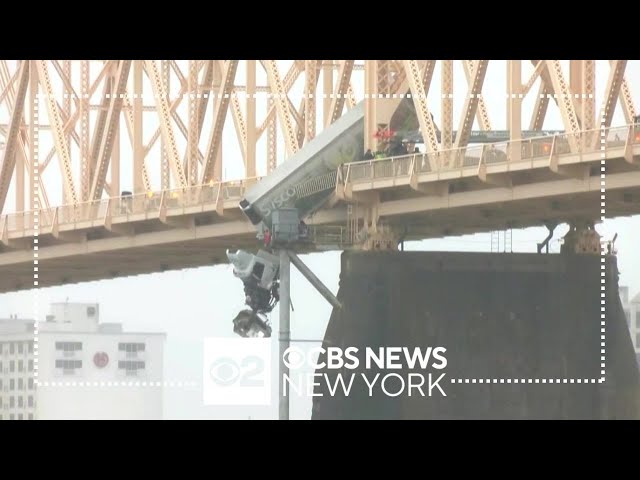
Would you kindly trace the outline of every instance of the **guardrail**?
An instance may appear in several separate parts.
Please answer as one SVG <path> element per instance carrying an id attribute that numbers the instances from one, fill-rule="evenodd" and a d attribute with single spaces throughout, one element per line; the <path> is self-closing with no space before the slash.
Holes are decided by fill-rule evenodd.
<path id="1" fill-rule="evenodd" d="M 596 129 L 582 132 L 578 135 L 562 134 L 489 144 L 477 145 L 431 153 L 412 154 L 342 164 L 339 178 L 344 183 L 408 176 L 414 173 L 445 172 L 479 166 L 482 162 L 488 165 L 493 164 L 523 162 L 543 158 L 548 158 L 552 155 L 572 154 L 571 146 L 574 142 L 578 153 L 592 153 L 601 151 L 601 136 L 604 132 L 605 149 L 625 147 L 628 141 L 633 144 L 640 144 L 640 125 L 628 125 L 626 126 L 608 128 L 604 130 Z"/>
<path id="2" fill-rule="evenodd" d="M 214 209 L 225 201 L 234 200 L 240 201 L 247 187 L 254 184 L 260 178 L 251 178 L 246 180 L 220 182 L 161 191 L 153 191 L 132 195 L 126 195 L 98 200 L 9 214 L 0 217 L 0 236 L 20 231 L 33 231 L 37 218 L 38 230 L 48 230 L 54 226 L 74 224 L 81 226 L 89 226 L 93 223 L 104 224 L 107 220 L 114 221 L 140 220 L 158 218 L 162 210 L 175 212 L 176 208 L 188 211 L 196 207 L 204 208 L 212 204 Z"/>

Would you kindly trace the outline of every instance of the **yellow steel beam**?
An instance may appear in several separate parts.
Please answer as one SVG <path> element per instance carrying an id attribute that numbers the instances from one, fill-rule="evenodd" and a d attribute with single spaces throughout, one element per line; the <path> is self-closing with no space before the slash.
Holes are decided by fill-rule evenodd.
<path id="1" fill-rule="evenodd" d="M 68 145 L 65 137 L 64 130 L 56 100 L 53 95 L 53 90 L 47 66 L 47 61 L 36 61 L 39 80 L 45 91 L 45 102 L 53 132 L 54 141 L 60 164 L 64 188 L 64 197 L 74 204 L 78 203 L 78 197 L 74 185 L 73 175 Z"/>
<path id="2" fill-rule="evenodd" d="M 441 63 L 441 125 L 441 140 L 442 150 L 446 150 L 451 149 L 453 138 L 453 60 L 442 60 Z M 468 63 L 467 61 L 463 61 L 466 72 Z M 467 73 L 467 83 L 469 80 L 469 76 Z"/>
<path id="3" fill-rule="evenodd" d="M 212 130 L 209 138 L 208 145 L 204 158 L 204 165 L 202 173 L 202 185 L 208 182 L 213 178 L 214 172 L 214 167 L 222 139 L 222 133 L 227 114 L 234 81 L 239 62 L 236 60 L 225 60 L 224 67 L 222 73 L 222 84 L 217 97 Z"/>
<path id="4" fill-rule="evenodd" d="M 415 106 L 420 128 L 426 141 L 427 153 L 437 152 L 439 148 L 435 126 L 428 108 L 425 89 L 423 83 L 419 65 L 416 60 L 404 60 L 404 66 Z M 433 59 L 427 62 L 435 62 Z"/>
<path id="5" fill-rule="evenodd" d="M 169 160 L 170 165 L 178 186 L 184 189 L 187 185 L 186 176 L 179 159 L 177 146 L 171 122 L 171 114 L 167 95 L 160 74 L 157 63 L 152 60 L 145 60 L 146 72 L 150 80 L 155 99 L 155 104 L 159 119 L 161 134 Z"/>
<path id="6" fill-rule="evenodd" d="M 284 136 L 286 149 L 289 155 L 295 154 L 298 150 L 298 145 L 296 136 L 294 130 L 289 107 L 287 94 L 285 90 L 285 86 L 280 76 L 275 60 L 265 60 L 263 64 L 267 73 L 267 77 L 271 88 L 271 92 L 275 102 L 276 108 Z"/>
<path id="7" fill-rule="evenodd" d="M 610 127 L 620 90 L 624 77 L 627 60 L 613 60 L 611 63 L 610 72 L 600 113 L 597 120 L 599 122 L 603 122 L 605 127 Z"/>
<path id="8" fill-rule="evenodd" d="M 198 181 L 198 165 L 199 161 L 198 154 L 198 145 L 200 136 L 200 132 L 198 128 L 198 121 L 199 117 L 198 110 L 200 102 L 197 97 L 198 89 L 198 61 L 194 60 L 189 60 L 188 83 L 188 117 L 186 166 L 188 174 L 187 182 L 191 185 L 195 185 Z"/>
<path id="9" fill-rule="evenodd" d="M 130 60 L 121 60 L 117 69 L 115 81 L 115 90 L 110 99 L 110 103 L 105 122 L 105 131 L 100 142 L 97 158 L 96 169 L 93 175 L 90 200 L 100 200 L 104 189 L 107 172 L 113 149 L 118 128 L 120 115 L 124 101 L 123 96 L 127 82 L 132 61 Z"/>
<path id="10" fill-rule="evenodd" d="M 5 202 L 16 161 L 16 149 L 18 142 L 18 138 L 24 110 L 25 99 L 27 91 L 29 76 L 29 61 L 23 60 L 20 65 L 17 79 L 18 85 L 10 121 L 7 133 L 5 146 L 0 164 L 0 212 L 1 214 Z"/>
<path id="11" fill-rule="evenodd" d="M 535 103 L 529 128 L 531 130 L 541 130 L 543 125 L 544 119 L 545 118 L 549 102 L 548 93 L 549 91 L 545 82 L 541 81 Z"/>
<path id="12" fill-rule="evenodd" d="M 344 108 L 345 100 L 344 96 L 347 94 L 350 80 L 353 69 L 354 61 L 352 60 L 341 60 L 338 73 L 338 82 L 334 91 L 330 109 L 331 114 L 328 119 L 328 123 L 330 124 L 336 121 L 341 115 Z"/>
<path id="13" fill-rule="evenodd" d="M 558 97 L 558 104 L 565 128 L 566 133 L 568 134 L 567 139 L 572 152 L 577 152 L 578 146 L 578 137 L 580 133 L 580 127 L 577 115 L 575 110 L 573 98 L 568 85 L 562 72 L 562 68 L 559 60 L 546 60 L 547 66 L 547 70 L 554 92 Z"/>
<path id="14" fill-rule="evenodd" d="M 467 145 L 479 101 L 478 95 L 480 94 L 486 73 L 488 62 L 487 60 L 476 60 L 474 64 L 473 70 L 470 77 L 468 93 L 464 103 L 463 112 L 457 133 L 454 148 L 464 147 Z"/>
<path id="15" fill-rule="evenodd" d="M 478 102 L 478 106 L 476 114 L 476 117 L 481 129 L 487 131 L 492 129 L 491 124 L 486 106 L 482 98 L 480 98 Z M 471 73 L 474 67 L 474 60 L 467 60 L 463 62 L 463 66 L 467 82 L 469 82 L 471 77 Z"/>

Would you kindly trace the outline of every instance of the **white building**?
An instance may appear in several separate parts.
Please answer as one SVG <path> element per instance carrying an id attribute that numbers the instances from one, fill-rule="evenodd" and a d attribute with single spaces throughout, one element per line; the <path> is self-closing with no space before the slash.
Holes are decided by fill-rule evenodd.
<path id="1" fill-rule="evenodd" d="M 99 322 L 99 304 L 56 303 L 51 305 L 51 314 L 46 316 L 46 321 L 38 323 L 37 362 L 37 386 L 34 399 L 29 387 L 33 382 L 33 353 L 29 353 L 33 339 L 33 323 L 10 319 L 13 331 L 19 329 L 16 322 L 31 325 L 31 330 L 23 326 L 25 345 L 22 350 L 24 357 L 18 359 L 16 333 L 0 334 L 0 341 L 10 344 L 12 340 L 16 343 L 15 354 L 6 360 L 15 360 L 14 371 L 3 375 L 9 380 L 14 379 L 16 388 L 19 377 L 22 373 L 17 362 L 21 361 L 24 372 L 26 389 L 13 396 L 13 408 L 5 411 L 14 418 L 61 419 L 162 419 L 163 403 L 163 352 L 165 333 L 124 332 L 121 324 Z M 35 412 L 27 410 L 31 404 L 35 404 Z M 21 404 L 26 410 L 19 410 Z M 3 392 L 5 398 L 9 392 Z"/>
<path id="2" fill-rule="evenodd" d="M 29 420 L 34 419 L 36 414 L 35 409 L 36 393 L 33 374 L 34 364 L 33 321 L 20 319 L 12 317 L 8 319 L 0 319 L 0 420 Z"/>
<path id="3" fill-rule="evenodd" d="M 629 294 L 628 287 L 624 286 L 620 286 L 620 297 L 622 302 L 627 323 L 630 331 L 633 344 L 636 352 L 636 356 L 638 360 L 638 364 L 640 365 L 640 292 L 633 299 L 629 300 Z"/>

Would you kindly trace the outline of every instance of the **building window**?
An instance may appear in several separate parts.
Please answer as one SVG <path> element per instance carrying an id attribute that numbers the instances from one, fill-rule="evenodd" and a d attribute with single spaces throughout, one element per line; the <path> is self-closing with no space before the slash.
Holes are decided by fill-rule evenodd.
<path id="1" fill-rule="evenodd" d="M 15 398 L 12 396 L 10 396 L 9 399 L 9 408 L 14 408 L 15 406 Z"/>
<path id="2" fill-rule="evenodd" d="M 18 360 L 18 372 L 24 372 L 24 364 L 23 360 Z"/>
<path id="3" fill-rule="evenodd" d="M 31 372 L 33 371 L 33 360 L 31 359 L 29 360 L 28 361 L 28 371 Z"/>
<path id="4" fill-rule="evenodd" d="M 10 420 L 14 420 L 15 419 L 15 415 L 14 414 L 10 414 L 9 418 Z"/>
<path id="5" fill-rule="evenodd" d="M 624 309 L 624 312 L 626 320 L 628 327 L 630 327 L 630 311 L 628 309 Z"/>
<path id="6" fill-rule="evenodd" d="M 23 378 L 19 378 L 18 381 L 18 390 L 20 390 L 20 391 L 24 390 L 24 380 Z"/>
<path id="7" fill-rule="evenodd" d="M 18 406 L 19 408 L 23 408 L 24 406 L 24 400 L 22 396 L 19 396 L 18 399 Z"/>
<path id="8" fill-rule="evenodd" d="M 92 306 L 88 306 L 86 312 L 87 310 L 87 315 L 88 317 L 92 317 L 95 316 L 96 312 L 96 308 Z"/>
<path id="9" fill-rule="evenodd" d="M 124 370 L 127 376 L 136 376 L 140 370 L 145 370 L 145 361 L 133 361 L 127 360 L 118 362 L 118 367 L 120 370 Z"/>
<path id="10" fill-rule="evenodd" d="M 24 352 L 23 343 L 21 342 L 19 343 L 18 344 L 18 352 L 19 354 L 23 354 Z"/>
<path id="11" fill-rule="evenodd" d="M 82 350 L 82 342 L 56 342 L 55 345 L 56 350 L 60 351 L 69 352 L 73 353 L 73 352 Z"/>
<path id="12" fill-rule="evenodd" d="M 18 414 L 18 420 L 23 420 L 23 414 Z"/>
<path id="13" fill-rule="evenodd" d="M 56 360 L 55 367 L 62 370 L 63 375 L 73 375 L 75 372 L 75 370 L 82 368 L 82 360 Z"/>
<path id="14" fill-rule="evenodd" d="M 34 380 L 33 378 L 29 378 L 28 381 L 28 388 L 29 390 L 33 390 L 34 386 Z"/>
<path id="15" fill-rule="evenodd" d="M 33 415 L 34 414 L 30 413 L 28 415 L 28 420 L 33 420 Z"/>
<path id="16" fill-rule="evenodd" d="M 28 407 L 33 407 L 34 405 L 33 396 L 29 395 L 31 396 L 28 396 Z"/>
<path id="17" fill-rule="evenodd" d="M 126 352 L 126 358 L 137 358 L 137 353 L 145 351 L 145 343 L 119 343 L 119 351 Z"/>
<path id="18" fill-rule="evenodd" d="M 9 363 L 9 370 L 12 374 L 15 370 L 15 361 L 11 360 Z"/>
<path id="19" fill-rule="evenodd" d="M 29 341 L 28 344 L 28 353 L 33 353 L 33 349 L 34 343 L 33 341 Z"/>
<path id="20" fill-rule="evenodd" d="M 10 354 L 14 354 L 15 352 L 15 346 L 14 342 L 10 342 Z"/>
<path id="21" fill-rule="evenodd" d="M 640 333 L 636 333 L 636 343 L 635 347 L 638 348 L 640 348 Z"/>
<path id="22" fill-rule="evenodd" d="M 14 391 L 15 389 L 15 381 L 14 379 L 10 379 L 9 386 L 9 391 Z"/>

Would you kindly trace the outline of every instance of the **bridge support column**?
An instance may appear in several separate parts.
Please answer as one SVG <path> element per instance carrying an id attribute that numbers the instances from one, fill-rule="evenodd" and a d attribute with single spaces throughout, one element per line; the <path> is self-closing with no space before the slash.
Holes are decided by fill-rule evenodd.
<path id="1" fill-rule="evenodd" d="M 368 201 L 364 210 L 363 223 L 363 230 L 359 232 L 355 235 L 355 241 L 361 243 L 363 250 L 397 250 L 399 244 L 400 238 L 405 236 L 392 227 L 380 221 L 378 209 L 380 201 L 378 196 L 376 196 Z"/>
<path id="2" fill-rule="evenodd" d="M 561 253 L 574 254 L 587 254 L 600 255 L 601 251 L 601 237 L 596 230 L 593 221 L 587 220 L 577 220 L 570 223 L 570 229 L 564 237 L 564 243 L 561 248 Z"/>

